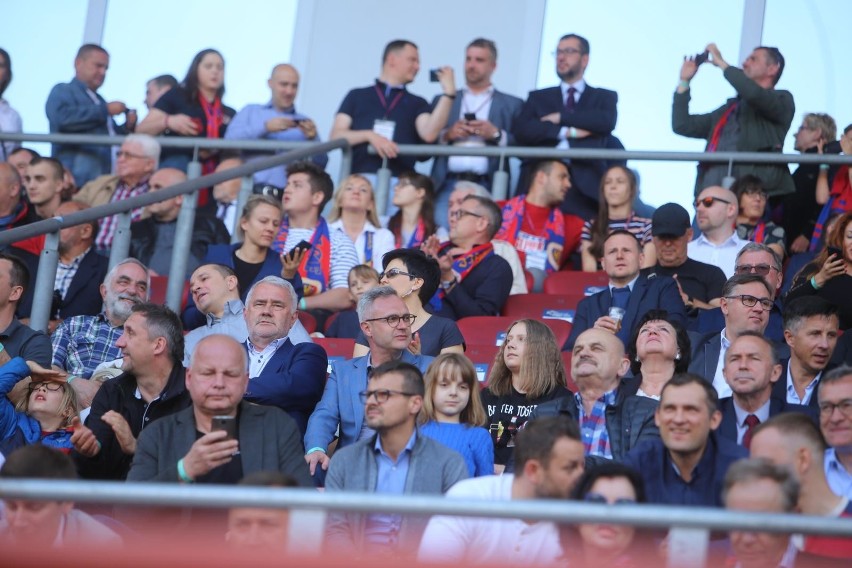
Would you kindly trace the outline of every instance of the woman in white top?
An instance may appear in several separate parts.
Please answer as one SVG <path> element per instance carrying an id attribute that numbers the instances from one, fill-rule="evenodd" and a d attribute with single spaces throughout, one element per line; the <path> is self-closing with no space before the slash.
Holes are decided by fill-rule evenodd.
<path id="1" fill-rule="evenodd" d="M 333 207 L 328 217 L 330 231 L 338 229 L 344 232 L 354 244 L 358 255 L 359 263 L 380 268 L 383 255 L 395 248 L 393 235 L 389 230 L 382 228 L 377 214 L 372 185 L 364 176 L 353 174 L 343 180 L 334 197 Z"/>
<path id="2" fill-rule="evenodd" d="M 691 347 L 689 337 L 684 327 L 674 318 L 670 317 L 666 310 L 649 310 L 639 322 L 628 345 L 628 355 L 630 359 L 632 372 L 639 381 L 637 395 L 659 400 L 663 386 L 676 374 L 687 372 L 691 358 Z"/>
<path id="3" fill-rule="evenodd" d="M 4 49 L 0 48 L 0 132 L 7 133 L 22 133 L 22 123 L 21 118 L 18 112 L 10 106 L 8 102 L 3 98 L 3 94 L 11 82 L 12 78 L 12 73 L 11 60 L 9 54 Z M 20 146 L 20 142 L 10 141 L 2 141 L 0 144 L 0 162 L 7 161 L 9 156 L 13 150 Z"/>

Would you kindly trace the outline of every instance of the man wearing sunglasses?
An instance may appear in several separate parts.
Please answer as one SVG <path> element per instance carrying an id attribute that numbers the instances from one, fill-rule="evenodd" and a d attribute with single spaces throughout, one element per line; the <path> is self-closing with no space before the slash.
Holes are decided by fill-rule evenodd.
<path id="1" fill-rule="evenodd" d="M 410 313 L 404 302 L 390 286 L 379 286 L 366 292 L 358 302 L 357 310 L 361 328 L 367 340 L 370 350 L 367 355 L 346 361 L 333 363 L 331 372 L 320 401 L 309 418 L 305 437 L 306 459 L 312 475 L 317 474 L 317 483 L 321 482 L 324 471 L 328 469 L 330 458 L 328 448 L 339 430 L 338 449 L 372 436 L 373 431 L 365 420 L 364 406 L 358 393 L 366 389 L 369 375 L 375 367 L 390 361 L 400 361 L 414 365 L 424 373 L 433 359 L 427 356 L 411 354 L 407 349 L 412 337 L 411 326 L 415 318 Z"/>
<path id="2" fill-rule="evenodd" d="M 694 203 L 696 212 L 695 219 L 701 234 L 688 244 L 688 256 L 695 260 L 717 266 L 725 273 L 726 278 L 730 278 L 734 273 L 736 254 L 749 242 L 738 237 L 735 230 L 735 222 L 738 212 L 737 200 L 733 192 L 720 186 L 710 186 L 701 191 Z"/>

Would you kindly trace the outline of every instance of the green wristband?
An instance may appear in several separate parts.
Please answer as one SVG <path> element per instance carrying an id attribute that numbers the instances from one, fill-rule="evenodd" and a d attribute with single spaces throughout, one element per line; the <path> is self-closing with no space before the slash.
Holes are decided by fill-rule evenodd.
<path id="1" fill-rule="evenodd" d="M 184 466 L 184 460 L 180 459 L 177 463 L 177 469 L 179 478 L 182 482 L 189 483 L 193 483 L 194 481 L 186 472 Z"/>

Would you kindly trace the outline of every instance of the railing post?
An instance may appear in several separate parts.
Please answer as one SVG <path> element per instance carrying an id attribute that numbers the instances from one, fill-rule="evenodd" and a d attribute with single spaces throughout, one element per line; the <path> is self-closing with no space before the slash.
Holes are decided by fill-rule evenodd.
<path id="1" fill-rule="evenodd" d="M 235 244 L 241 241 L 237 230 L 244 207 L 253 191 L 254 183 L 253 176 L 244 176 L 241 180 L 241 185 L 236 204 L 236 210 L 234 218 L 234 226 L 229 228 L 231 235 L 231 244 Z"/>
<path id="2" fill-rule="evenodd" d="M 30 317 L 30 328 L 48 333 L 48 326 L 51 314 L 53 293 L 55 288 L 55 280 L 59 258 L 58 251 L 60 232 L 56 231 L 46 234 L 44 247 L 41 253 L 33 297 L 34 299 Z"/>
<path id="3" fill-rule="evenodd" d="M 673 526 L 670 530 L 667 539 L 668 548 L 667 561 L 667 568 L 702 568 L 706 566 L 709 538 L 709 530 L 700 528 L 689 528 Z"/>
<path id="4" fill-rule="evenodd" d="M 383 158 L 382 167 L 377 170 L 376 175 L 376 186 L 374 195 L 376 203 L 376 210 L 379 216 L 385 215 L 390 188 L 391 170 L 387 166 L 387 158 Z"/>
<path id="5" fill-rule="evenodd" d="M 498 169 L 492 176 L 492 183 L 491 192 L 494 201 L 504 200 L 508 198 L 509 180 L 509 173 Z"/>
<path id="6" fill-rule="evenodd" d="M 166 305 L 176 312 L 180 314 L 188 258 L 192 241 L 198 191 L 196 191 L 183 197 L 181 209 L 178 216 L 166 294 Z M 193 161 L 188 164 L 187 175 L 188 179 L 197 179 L 201 173 L 201 164 L 197 161 Z"/>
<path id="7" fill-rule="evenodd" d="M 351 174 L 352 154 L 352 149 L 351 145 L 345 145 L 341 150 L 341 157 L 338 184 L 339 184 L 347 177 Z"/>
<path id="8" fill-rule="evenodd" d="M 110 269 L 129 256 L 131 231 L 132 211 L 117 214 L 116 230 L 114 234 L 110 252 L 109 263 Z"/>

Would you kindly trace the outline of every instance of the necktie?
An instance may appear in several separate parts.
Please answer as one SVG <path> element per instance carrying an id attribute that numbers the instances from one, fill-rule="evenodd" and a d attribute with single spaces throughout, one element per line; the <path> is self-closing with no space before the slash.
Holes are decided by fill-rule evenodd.
<path id="1" fill-rule="evenodd" d="M 567 112 L 573 112 L 575 109 L 575 95 L 577 91 L 575 87 L 568 87 L 567 94 L 565 102 L 565 107 Z"/>
<path id="2" fill-rule="evenodd" d="M 628 303 L 630 292 L 630 288 L 625 286 L 620 288 L 613 288 L 611 292 L 612 292 L 612 306 L 621 308 L 626 309 Z"/>
<path id="3" fill-rule="evenodd" d="M 750 445 L 753 432 L 754 428 L 761 422 L 758 417 L 750 413 L 745 420 L 746 430 L 743 437 L 742 442 L 743 447 L 750 450 Z"/>
<path id="4" fill-rule="evenodd" d="M 225 202 L 219 202 L 218 207 L 217 218 L 224 222 L 229 210 L 234 204 L 233 202 L 223 203 Z"/>

